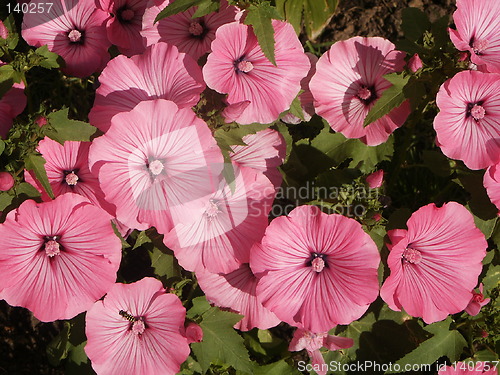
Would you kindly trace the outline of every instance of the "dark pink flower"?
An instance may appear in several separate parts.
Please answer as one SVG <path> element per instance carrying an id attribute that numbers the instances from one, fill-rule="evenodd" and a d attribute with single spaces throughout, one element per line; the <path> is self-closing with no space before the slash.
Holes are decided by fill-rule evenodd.
<path id="1" fill-rule="evenodd" d="M 278 169 L 283 163 L 286 151 L 286 144 L 282 135 L 278 132 L 269 128 L 253 134 L 246 135 L 242 139 L 246 146 L 240 145 L 235 145 L 231 146 L 233 151 L 230 155 L 232 161 L 241 167 L 248 167 L 256 170 L 262 172 L 265 176 L 269 178 L 276 188 L 280 187 L 282 180 L 282 176 Z"/>
<path id="2" fill-rule="evenodd" d="M 382 170 L 377 170 L 379 171 L 374 172 L 366 177 L 366 181 L 371 189 L 380 188 L 382 185 L 384 177 L 384 171 Z"/>
<path id="3" fill-rule="evenodd" d="M 104 209 L 113 216 L 116 208 L 104 199 L 104 194 L 99 186 L 99 182 L 96 176 L 90 172 L 88 165 L 88 155 L 91 142 L 79 142 L 67 141 L 62 145 L 47 137 L 39 142 L 37 149 L 44 158 L 46 162 L 44 166 L 53 192 L 55 197 L 70 192 L 77 193 L 87 198 L 92 203 Z M 25 172 L 25 180 L 37 188 L 40 192 L 44 201 L 51 200 L 40 183 L 36 178 L 33 171 Z"/>
<path id="4" fill-rule="evenodd" d="M 295 330 L 293 338 L 289 346 L 289 351 L 297 351 L 306 350 L 311 360 L 312 368 L 320 375 L 326 375 L 328 368 L 320 351 L 323 346 L 329 350 L 337 350 L 350 348 L 354 344 L 353 339 L 339 336 L 330 335 L 326 332 L 317 334 L 300 328 Z"/>
<path id="5" fill-rule="evenodd" d="M 500 2 L 493 0 L 456 0 L 457 9 L 453 15 L 454 22 L 456 26 L 456 30 L 450 29 L 450 38 L 458 50 L 470 52 L 472 62 L 478 66 L 484 64 L 489 72 L 495 72 L 500 73 L 500 32 L 498 22 L 500 18 Z"/>
<path id="6" fill-rule="evenodd" d="M 190 108 L 178 108 L 174 102 L 160 99 L 141 102 L 131 111 L 118 114 L 111 119 L 111 126 L 107 133 L 93 141 L 89 154 L 89 164 L 92 172 L 98 174 L 100 185 L 105 194 L 106 200 L 116 205 L 116 218 L 128 227 L 142 230 L 154 225 L 160 233 L 166 234 L 173 228 L 174 222 L 184 222 L 182 217 L 192 217 L 198 212 L 204 212 L 198 201 L 213 193 L 218 183 L 223 161 L 222 154 L 206 123 L 197 117 Z"/>
<path id="7" fill-rule="evenodd" d="M 264 55 L 251 28 L 245 25 L 235 22 L 221 26 L 216 33 L 216 37 L 211 46 L 212 50 L 203 69 L 203 75 L 208 86 L 220 93 L 227 94 L 227 104 L 232 105 L 246 101 L 250 102 L 238 117 L 233 120 L 241 124 L 260 123 L 269 123 L 277 119 L 282 112 L 288 109 L 300 90 L 300 80 L 306 76 L 310 66 L 309 59 L 305 54 L 292 26 L 284 22 L 273 20 L 275 43 L 275 57 L 277 66 L 273 65 Z"/>
<path id="8" fill-rule="evenodd" d="M 113 59 L 107 66 L 99 77 L 100 86 L 97 90 L 94 105 L 89 115 L 90 123 L 104 132 L 108 130 L 113 116 L 118 113 L 131 111 L 140 101 L 159 99 L 167 99 L 175 102 L 178 107 L 182 108 L 195 106 L 199 99 L 201 93 L 205 88 L 200 68 L 191 57 L 179 52 L 176 47 L 163 43 L 158 43 L 150 47 L 142 54 L 131 57 L 119 56 Z"/>
<path id="9" fill-rule="evenodd" d="M 58 54 L 66 61 L 66 67 L 62 69 L 66 74 L 81 77 L 87 76 L 102 70 L 109 58 L 108 50 L 110 43 L 106 35 L 105 27 L 106 13 L 96 8 L 94 0 L 54 0 L 50 12 L 29 12 L 25 14 L 22 27 L 22 35 L 28 44 L 38 47 L 47 45 L 49 50 Z M 45 4 L 45 0 L 34 0 L 30 3 Z"/>
<path id="10" fill-rule="evenodd" d="M 234 6 L 229 6 L 226 0 L 221 0 L 219 11 L 210 13 L 204 16 L 196 18 L 191 18 L 199 7 L 192 7 L 185 11 L 165 18 L 154 24 L 154 20 L 161 10 L 174 1 L 170 0 L 156 1 L 150 0 L 143 19 L 143 29 L 141 33 L 147 40 L 147 46 L 151 45 L 161 41 L 177 46 L 180 52 L 183 52 L 191 56 L 196 60 L 206 53 L 210 51 L 211 44 L 215 37 L 216 30 L 222 25 L 231 22 L 235 21 L 239 9 Z"/>
<path id="11" fill-rule="evenodd" d="M 473 295 L 469 303 L 465 309 L 465 310 L 468 314 L 473 316 L 477 315 L 480 311 L 481 308 L 490 302 L 490 298 L 484 298 L 483 291 L 484 287 L 482 283 L 479 286 L 479 292 L 472 291 Z"/>
<path id="12" fill-rule="evenodd" d="M 11 189 L 14 185 L 14 179 L 10 173 L 6 172 L 0 172 L 0 191 L 7 191 Z"/>
<path id="13" fill-rule="evenodd" d="M 235 270 L 227 274 L 218 274 L 209 272 L 203 269 L 196 273 L 197 279 L 209 302 L 214 304 L 220 307 L 227 308 L 244 316 L 234 327 L 243 331 L 247 331 L 256 327 L 260 329 L 267 329 L 276 326 L 281 322 L 274 313 L 264 307 L 258 300 L 256 294 L 256 288 L 258 280 L 252 272 L 248 264 L 245 263 Z"/>
<path id="14" fill-rule="evenodd" d="M 409 59 L 408 64 L 408 68 L 414 73 L 415 73 L 423 67 L 423 63 L 418 53 L 416 53 Z"/>
<path id="15" fill-rule="evenodd" d="M 487 244 L 483 234 L 474 224 L 472 214 L 463 206 L 455 202 L 450 202 L 439 208 L 432 204 L 422 207 L 411 216 L 407 223 L 408 230 L 398 229 L 387 232 L 392 244 L 387 245 L 390 251 L 388 262 L 391 272 L 381 288 L 381 296 L 391 309 L 399 311 L 403 308 L 410 316 L 421 317 L 428 324 L 445 319 L 450 314 L 456 313 L 465 309 L 473 296 L 471 290 L 477 285 L 478 277 L 482 269 L 482 260 L 486 253 Z"/>
<path id="16" fill-rule="evenodd" d="M 338 324 L 348 324 L 360 317 L 377 297 L 379 289 L 377 274 L 380 258 L 376 245 L 355 220 L 337 214 L 327 215 L 314 206 L 301 206 L 294 209 L 287 217 L 281 216 L 272 221 L 266 231 L 261 243 L 252 249 L 250 263 L 253 272 L 258 277 L 257 296 L 264 306 L 271 310 L 282 320 L 292 325 L 317 333 L 325 332 Z"/>
<path id="17" fill-rule="evenodd" d="M 172 230 L 164 236 L 164 243 L 173 250 L 180 265 L 187 270 L 197 272 L 204 268 L 213 273 L 228 273 L 235 270 L 243 263 L 248 263 L 250 250 L 255 243 L 261 240 L 268 223 L 268 216 L 275 193 L 274 187 L 264 175 L 249 168 L 240 168 L 234 167 L 235 179 L 233 183 L 234 192 L 224 178 L 220 182 L 216 191 L 200 199 L 195 211 L 191 212 L 188 219 L 177 222 Z"/>
<path id="18" fill-rule="evenodd" d="M 69 193 L 61 196 L 52 201 L 38 204 L 31 200 L 23 202 L 20 207 L 8 214 L 4 223 L 0 225 L 0 236 L 2 240 L 0 251 L 0 299 L 4 299 L 11 305 L 25 307 L 32 311 L 36 318 L 42 321 L 52 321 L 60 319 L 69 319 L 91 307 L 93 303 L 104 295 L 114 283 L 121 258 L 121 243 L 114 233 L 110 221 L 112 217 L 100 208 L 93 205 L 85 198 L 77 194 Z"/>
<path id="19" fill-rule="evenodd" d="M 468 70 L 457 73 L 454 77 L 448 80 L 441 86 L 437 95 L 436 102 L 440 110 L 434 121 L 434 128 L 437 134 L 437 142 L 443 153 L 450 158 L 462 160 L 471 169 L 481 169 L 500 162 L 500 74 L 486 73 Z"/>
<path id="20" fill-rule="evenodd" d="M 373 146 L 385 142 L 393 131 L 403 125 L 410 112 L 409 101 L 405 102 L 385 116 L 364 128 L 363 124 L 366 116 L 375 103 L 392 84 L 382 77 L 389 73 L 402 71 L 405 64 L 405 53 L 395 50 L 395 45 L 385 39 L 377 37 L 354 37 L 348 40 L 335 43 L 328 52 L 321 56 L 316 65 L 316 73 L 311 80 L 310 87 L 315 103 L 316 113 L 326 119 L 334 131 L 340 132 L 348 138 L 358 138 L 367 145 Z"/>
<path id="21" fill-rule="evenodd" d="M 0 138 L 5 138 L 8 132 L 11 128 L 13 123 L 13 119 L 20 114 L 21 114 L 26 106 L 27 100 L 26 96 L 24 92 L 24 83 L 14 83 L 12 87 L 0 98 Z M 6 64 L 0 61 L 0 67 Z"/>
<path id="22" fill-rule="evenodd" d="M 485 362 L 480 362 L 473 363 L 471 361 L 467 362 L 458 362 L 451 366 L 446 366 L 438 371 L 438 375 L 498 375 L 496 367 L 493 363 Z"/>
<path id="23" fill-rule="evenodd" d="M 116 284 L 111 287 L 104 300 L 97 301 L 87 313 L 86 318 L 86 329 L 87 343 L 84 350 L 91 361 L 93 369 L 100 375 L 151 375 L 156 374 L 173 375 L 179 372 L 180 366 L 187 358 L 190 352 L 189 345 L 183 334 L 186 311 L 178 297 L 173 294 L 166 293 L 160 281 L 149 277 L 130 284 Z"/>
<path id="24" fill-rule="evenodd" d="M 121 52 L 129 56 L 143 52 L 146 46 L 145 39 L 141 36 L 142 20 L 148 0 L 97 0 L 96 3 L 99 8 L 109 14 L 106 24 L 107 35 L 110 42 L 118 47 Z"/>
<path id="25" fill-rule="evenodd" d="M 485 187 L 488 195 L 493 204 L 495 204 L 498 209 L 498 213 L 500 216 L 500 162 L 499 164 L 493 165 L 486 170 L 483 180 L 484 187 Z"/>

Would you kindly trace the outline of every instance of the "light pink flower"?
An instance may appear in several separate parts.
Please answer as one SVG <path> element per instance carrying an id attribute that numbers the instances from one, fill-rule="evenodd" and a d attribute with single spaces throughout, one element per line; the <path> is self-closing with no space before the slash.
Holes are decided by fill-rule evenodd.
<path id="1" fill-rule="evenodd" d="M 348 138 L 358 138 L 367 145 L 373 146 L 385 142 L 393 131 L 403 125 L 410 112 L 409 101 L 405 102 L 385 116 L 364 128 L 363 123 L 370 110 L 381 96 L 392 84 L 382 77 L 389 73 L 402 71 L 405 64 L 405 53 L 395 50 L 395 45 L 385 39 L 378 37 L 358 37 L 335 43 L 319 60 L 316 65 L 316 73 L 311 80 L 310 87 L 315 103 L 316 113 L 326 119 L 334 131 L 340 132 Z"/>
<path id="2" fill-rule="evenodd" d="M 121 243 L 114 233 L 110 223 L 111 216 L 100 208 L 93 205 L 81 195 L 69 193 L 56 198 L 52 201 L 38 204 L 31 200 L 23 202 L 20 207 L 8 214 L 4 223 L 0 225 L 0 236 L 2 243 L 0 250 L 0 299 L 5 299 L 10 305 L 25 307 L 32 311 L 36 318 L 44 322 L 62 319 L 69 319 L 90 308 L 95 301 L 103 296 L 114 283 L 121 258 Z"/>
<path id="3" fill-rule="evenodd" d="M 261 172 L 270 179 L 277 189 L 281 184 L 282 180 L 281 174 L 277 168 L 283 164 L 286 151 L 286 144 L 282 135 L 278 132 L 269 128 L 253 134 L 246 135 L 242 139 L 246 146 L 240 145 L 235 145 L 231 146 L 233 151 L 230 155 L 232 161 L 241 167 L 248 167 Z"/>
<path id="4" fill-rule="evenodd" d="M 129 56 L 143 52 L 146 46 L 145 39 L 141 36 L 142 20 L 148 0 L 97 0 L 96 3 L 99 8 L 109 14 L 106 24 L 107 35 L 110 42 L 117 46 L 121 52 Z"/>
<path id="5" fill-rule="evenodd" d="M 178 108 L 174 102 L 161 99 L 140 102 L 132 111 L 118 114 L 112 119 L 110 128 L 106 134 L 94 140 L 89 152 L 89 164 L 92 172 L 97 174 L 106 199 L 117 206 L 116 215 L 118 220 L 129 227 L 142 230 L 154 225 L 160 233 L 165 234 L 173 228 L 173 219 L 179 220 L 184 215 L 190 217 L 203 209 L 196 201 L 212 193 L 216 188 L 223 161 L 222 155 L 206 123 L 197 117 L 190 108 Z"/>
<path id="6" fill-rule="evenodd" d="M 158 22 L 154 24 L 154 20 L 161 10 L 174 1 L 168 0 L 163 0 L 156 1 L 150 0 L 143 19 L 143 29 L 141 33 L 147 40 L 147 46 L 151 45 L 161 41 L 177 46 L 180 52 L 183 52 L 191 56 L 196 60 L 206 53 L 210 51 L 210 46 L 215 37 L 216 30 L 222 25 L 231 22 L 235 21 L 239 9 L 234 6 L 229 6 L 226 0 L 221 0 L 220 4 L 220 8 L 218 12 L 213 12 L 198 18 L 191 18 L 199 7 L 191 7 L 187 11 L 170 16 L 162 19 Z"/>
<path id="7" fill-rule="evenodd" d="M 256 327 L 260 329 L 267 329 L 276 326 L 281 322 L 274 313 L 264 307 L 257 299 L 256 292 L 256 288 L 258 280 L 252 272 L 248 264 L 245 263 L 235 270 L 227 274 L 221 274 L 211 273 L 203 269 L 196 273 L 197 279 L 209 302 L 214 304 L 220 307 L 227 308 L 244 316 L 241 320 L 234 325 L 234 328 L 244 331 L 250 330 Z"/>
<path id="8" fill-rule="evenodd" d="M 449 315 L 465 310 L 472 297 L 472 289 L 477 285 L 478 277 L 482 269 L 482 260 L 486 253 L 487 244 L 483 234 L 475 227 L 472 215 L 466 208 L 455 202 L 450 202 L 439 208 L 432 204 L 427 205 L 414 212 L 407 223 L 408 230 L 398 229 L 387 232 L 392 244 L 387 245 L 390 251 L 388 262 L 391 272 L 381 288 L 381 296 L 391 309 L 399 311 L 403 308 L 410 316 L 421 317 L 428 324 L 445 319 Z"/>
<path id="9" fill-rule="evenodd" d="M 326 332 L 317 334 L 300 328 L 295 330 L 293 338 L 289 346 L 289 351 L 297 351 L 306 350 L 311 360 L 312 368 L 320 375 L 326 375 L 328 368 L 320 351 L 321 348 L 324 347 L 330 350 L 335 350 L 346 349 L 352 347 L 354 343 L 353 339 L 349 338 L 331 335 Z"/>
<path id="10" fill-rule="evenodd" d="M 66 63 L 66 67 L 62 69 L 64 73 L 79 77 L 84 77 L 101 70 L 109 59 L 108 48 L 110 44 L 106 35 L 105 27 L 106 13 L 96 8 L 94 0 L 54 0 L 50 12 L 29 12 L 24 14 L 22 29 L 22 35 L 28 44 L 38 47 L 47 45 L 49 50 L 62 56 Z M 45 4 L 45 0 L 33 0 L 31 4 Z"/>
<path id="11" fill-rule="evenodd" d="M 372 173 L 366 177 L 366 181 L 371 189 L 380 188 L 382 185 L 384 177 L 384 171 L 382 170 L 376 170 L 378 171 Z"/>
<path id="12" fill-rule="evenodd" d="M 171 232 L 164 236 L 164 243 L 173 250 L 180 265 L 187 270 L 196 272 L 206 267 L 210 272 L 219 273 L 228 273 L 235 270 L 243 263 L 248 263 L 250 250 L 253 244 L 261 240 L 268 223 L 268 215 L 271 208 L 275 193 L 274 187 L 264 175 L 249 168 L 235 168 L 234 193 L 225 179 L 221 179 L 218 189 L 204 198 L 199 200 L 199 206 L 203 210 L 193 211 L 190 215 L 191 219 L 177 222 Z"/>
<path id="13" fill-rule="evenodd" d="M 189 345 L 183 334 L 186 311 L 178 297 L 173 294 L 167 294 L 160 281 L 149 277 L 130 284 L 115 284 L 109 291 L 104 299 L 96 302 L 86 314 L 86 329 L 87 343 L 84 349 L 91 362 L 93 369 L 100 375 L 123 375 L 127 374 L 142 375 L 172 375 L 178 373 L 181 365 L 187 358 L 190 352 Z"/>
<path id="14" fill-rule="evenodd" d="M 87 198 L 92 203 L 104 209 L 113 216 L 116 208 L 104 199 L 104 194 L 99 186 L 99 182 L 96 176 L 90 172 L 88 165 L 88 155 L 91 142 L 79 142 L 67 141 L 62 145 L 46 136 L 44 139 L 39 142 L 37 149 L 44 158 L 46 162 L 44 166 L 53 192 L 55 197 L 70 192 L 77 193 Z M 36 178 L 33 171 L 25 172 L 25 180 L 37 188 L 40 192 L 44 201 L 51 200 L 40 183 Z"/>
<path id="15" fill-rule="evenodd" d="M 11 189 L 14 185 L 14 179 L 10 173 L 6 172 L 0 172 L 0 191 L 7 191 Z"/>
<path id="16" fill-rule="evenodd" d="M 221 26 L 216 33 L 216 38 L 212 44 L 212 52 L 208 57 L 207 62 L 203 69 L 203 75 L 208 86 L 220 93 L 227 94 L 227 105 L 248 101 L 251 102 L 235 120 L 240 124 L 261 123 L 270 123 L 277 119 L 280 113 L 288 109 L 300 90 L 300 80 L 306 76 L 310 66 L 309 59 L 305 54 L 292 26 L 284 22 L 273 20 L 275 43 L 275 57 L 277 66 L 273 65 L 264 55 L 251 28 L 245 25 L 235 22 Z"/>
<path id="17" fill-rule="evenodd" d="M 446 366 L 438 371 L 438 375 L 498 375 L 497 369 L 494 363 L 484 362 L 479 361 L 474 364 L 471 362 L 458 362 L 452 366 Z"/>
<path id="18" fill-rule="evenodd" d="M 477 315 L 480 311 L 481 308 L 490 302 L 490 298 L 484 298 L 483 291 L 484 287 L 482 283 L 479 286 L 479 292 L 472 291 L 472 295 L 473 294 L 472 298 L 469 303 L 465 309 L 465 310 L 468 314 L 473 316 Z"/>
<path id="19" fill-rule="evenodd" d="M 0 138 L 5 138 L 13 123 L 13 119 L 20 114 L 21 114 L 26 106 L 27 100 L 26 96 L 24 93 L 24 83 L 14 83 L 12 87 L 0 98 Z M 0 67 L 6 64 L 0 61 Z"/>
<path id="20" fill-rule="evenodd" d="M 436 102 L 440 110 L 434 121 L 434 128 L 437 134 L 437 142 L 443 153 L 450 158 L 462 160 L 469 169 L 481 169 L 500 162 L 500 74 L 486 73 L 475 71 L 463 71 L 458 73 L 452 78 L 448 80 L 441 86 L 437 95 Z"/>
<path id="21" fill-rule="evenodd" d="M 457 8 L 453 15 L 454 22 L 457 30 L 449 29 L 451 39 L 458 50 L 470 52 L 472 62 L 478 66 L 484 64 L 489 72 L 495 72 L 500 73 L 500 35 L 498 19 L 500 19 L 500 2 L 493 0 L 457 0 L 456 4 Z"/>
<path id="22" fill-rule="evenodd" d="M 305 54 L 308 56 L 311 66 L 308 73 L 306 77 L 301 80 L 301 90 L 304 90 L 299 96 L 299 100 L 301 104 L 303 117 L 306 122 L 311 120 L 312 117 L 315 113 L 314 103 L 314 99 L 309 87 L 310 81 L 316 72 L 316 64 L 319 58 L 309 52 Z M 298 124 L 303 120 L 288 112 L 281 120 L 286 123 L 291 124 Z"/>
<path id="23" fill-rule="evenodd" d="M 488 195 L 493 204 L 495 204 L 498 209 L 498 213 L 500 216 L 500 162 L 499 164 L 493 165 L 486 170 L 483 180 L 484 187 L 485 187 Z"/>
<path id="24" fill-rule="evenodd" d="M 272 311 L 282 320 L 292 325 L 317 333 L 328 331 L 337 324 L 348 324 L 360 317 L 377 297 L 379 288 L 377 273 L 380 257 L 375 243 L 362 229 L 360 224 L 354 220 L 337 214 L 327 215 L 314 206 L 301 206 L 294 209 L 287 217 L 283 216 L 274 219 L 267 229 L 261 243 L 252 249 L 250 263 L 253 272 L 260 279 L 257 288 L 257 296 L 264 306 Z"/>
<path id="25" fill-rule="evenodd" d="M 142 101 L 158 99 L 167 99 L 175 102 L 178 107 L 182 108 L 195 106 L 198 101 L 201 93 L 205 88 L 200 68 L 191 57 L 177 51 L 176 47 L 163 43 L 158 43 L 146 49 L 144 53 L 130 58 L 119 56 L 113 59 L 99 76 L 100 86 L 97 90 L 94 105 L 89 115 L 90 123 L 104 132 L 108 130 L 112 117 L 117 113 L 129 111 Z"/>

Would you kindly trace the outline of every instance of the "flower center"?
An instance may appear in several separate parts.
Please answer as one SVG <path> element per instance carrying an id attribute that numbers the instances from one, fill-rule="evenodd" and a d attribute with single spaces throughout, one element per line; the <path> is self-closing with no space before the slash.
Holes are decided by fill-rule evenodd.
<path id="1" fill-rule="evenodd" d="M 68 185 L 72 186 L 76 185 L 79 179 L 79 177 L 73 172 L 75 171 L 72 171 L 66 175 L 65 180 Z"/>
<path id="2" fill-rule="evenodd" d="M 238 62 L 236 66 L 237 71 L 244 73 L 248 73 L 254 69 L 253 65 L 250 61 L 242 60 Z"/>
<path id="3" fill-rule="evenodd" d="M 129 9 L 125 9 L 120 12 L 120 19 L 124 21 L 129 21 L 133 19 L 135 14 L 133 10 Z"/>
<path id="4" fill-rule="evenodd" d="M 204 30 L 203 26 L 198 22 L 196 21 L 192 21 L 190 24 L 189 29 L 188 29 L 190 34 L 191 34 L 194 36 L 200 36 L 202 33 L 203 35 Z"/>
<path id="5" fill-rule="evenodd" d="M 485 114 L 485 108 L 480 105 L 475 104 L 471 109 L 470 112 L 471 116 L 476 120 L 479 120 L 484 118 Z"/>
<path id="6" fill-rule="evenodd" d="M 488 42 L 487 40 L 476 40 L 473 38 L 472 38 L 469 44 L 476 55 L 482 55 L 487 48 L 489 43 Z"/>
<path id="7" fill-rule="evenodd" d="M 409 263 L 414 264 L 418 264 L 420 263 L 422 259 L 422 255 L 421 254 L 418 250 L 407 247 L 404 251 L 402 256 L 403 260 Z"/>
<path id="8" fill-rule="evenodd" d="M 132 327 L 131 329 L 133 333 L 137 335 L 141 335 L 144 333 L 145 329 L 146 328 L 143 320 L 142 319 L 138 319 L 133 322 Z"/>
<path id="9" fill-rule="evenodd" d="M 79 30 L 75 29 L 73 29 L 68 33 L 68 37 L 71 43 L 78 43 L 82 41 L 82 34 Z"/>
<path id="10" fill-rule="evenodd" d="M 310 259 L 307 263 L 307 265 L 312 267 L 313 271 L 319 273 L 326 267 L 328 267 L 328 263 L 326 261 L 326 254 L 318 253 L 315 252 L 311 254 L 311 258 Z"/>
<path id="11" fill-rule="evenodd" d="M 154 160 L 148 164 L 150 165 L 148 166 L 151 173 L 155 176 L 157 176 L 163 171 L 164 167 L 163 163 L 159 160 Z"/>
<path id="12" fill-rule="evenodd" d="M 372 95 L 371 91 L 367 88 L 362 86 L 358 91 L 357 96 L 362 100 L 368 100 L 371 96 Z"/>
<path id="13" fill-rule="evenodd" d="M 46 255 L 50 258 L 60 254 L 60 247 L 59 243 L 55 240 L 56 237 L 53 238 L 45 243 L 45 249 Z"/>
<path id="14" fill-rule="evenodd" d="M 208 207 L 205 211 L 205 214 L 209 220 L 210 221 L 212 221 L 218 214 L 222 212 L 220 208 L 220 203 L 218 200 L 214 199 L 210 199 L 209 202 Z"/>

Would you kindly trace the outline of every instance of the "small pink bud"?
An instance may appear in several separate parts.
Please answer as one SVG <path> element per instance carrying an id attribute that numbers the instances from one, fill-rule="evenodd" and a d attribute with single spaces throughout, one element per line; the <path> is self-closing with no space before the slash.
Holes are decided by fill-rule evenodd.
<path id="1" fill-rule="evenodd" d="M 0 191 L 7 191 L 11 189 L 14 185 L 14 179 L 11 174 L 10 174 L 7 172 L 0 172 Z"/>
<path id="2" fill-rule="evenodd" d="M 197 324 L 193 322 L 189 322 L 185 328 L 185 336 L 189 344 L 190 343 L 197 342 L 201 342 L 203 338 L 203 331 L 201 327 Z"/>
<path id="3" fill-rule="evenodd" d="M 6 27 L 2 21 L 0 19 L 0 38 L 7 39 L 8 37 L 8 31 Z"/>
<path id="4" fill-rule="evenodd" d="M 381 214 L 379 213 L 375 213 L 373 216 L 373 220 L 377 221 L 376 222 L 380 221 L 381 218 Z"/>
<path id="5" fill-rule="evenodd" d="M 384 172 L 383 170 L 379 170 L 371 174 L 366 177 L 366 181 L 371 189 L 378 188 L 382 186 L 384 176 Z"/>
<path id="6" fill-rule="evenodd" d="M 36 124 L 40 127 L 42 127 L 48 123 L 47 118 L 44 116 L 38 116 L 35 120 L 35 124 Z"/>
<path id="7" fill-rule="evenodd" d="M 408 66 L 410 70 L 414 73 L 416 72 L 423 67 L 423 63 L 418 54 L 416 53 L 409 59 L 408 64 Z"/>

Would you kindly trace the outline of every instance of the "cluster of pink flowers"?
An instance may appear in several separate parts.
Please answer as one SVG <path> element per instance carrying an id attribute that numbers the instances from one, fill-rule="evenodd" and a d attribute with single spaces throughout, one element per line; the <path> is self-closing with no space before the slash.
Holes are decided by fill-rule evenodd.
<path id="1" fill-rule="evenodd" d="M 186 311 L 178 297 L 165 291 L 160 281 L 148 277 L 132 284 L 115 283 L 121 257 L 121 243 L 112 230 L 111 220 L 124 232 L 155 227 L 184 269 L 194 272 L 210 303 L 244 315 L 234 327 L 244 331 L 254 328 L 267 329 L 283 322 L 297 328 L 289 348 L 293 351 L 305 349 L 315 364 L 325 363 L 319 348 L 336 350 L 353 346 L 352 339 L 327 334 L 338 325 L 347 325 L 360 318 L 379 295 L 394 310 L 402 310 L 431 324 L 463 310 L 475 315 L 488 300 L 475 291 L 488 244 L 465 207 L 455 202 L 421 207 L 408 219 L 407 228 L 389 231 L 389 275 L 380 288 L 378 274 L 381 258 L 376 244 L 356 220 L 337 214 L 328 215 L 315 206 L 301 206 L 269 223 L 268 218 L 281 177 L 277 167 L 285 161 L 285 139 L 276 130 L 268 129 L 242 138 L 247 145 L 234 146 L 230 155 L 234 181 L 226 181 L 223 155 L 207 123 L 192 111 L 206 87 L 225 95 L 224 121 L 243 125 L 275 122 L 303 89 L 299 98 L 306 120 L 316 113 L 326 119 L 333 130 L 372 146 L 382 143 L 407 120 L 411 107 L 407 101 L 367 127 L 362 126 L 369 111 L 391 84 L 382 76 L 405 69 L 405 55 L 386 39 L 357 37 L 335 43 L 320 59 L 307 55 L 290 24 L 273 19 L 276 65 L 267 60 L 251 27 L 241 22 L 241 10 L 222 1 L 220 11 L 193 19 L 194 8 L 156 23 L 152 21 L 171 0 L 98 0 L 59 0 L 55 0 L 53 12 L 25 14 L 21 36 L 32 46 L 46 45 L 65 59 L 64 74 L 82 77 L 101 71 L 90 123 L 105 133 L 91 142 L 66 142 L 62 145 L 45 137 L 38 145 L 55 199 L 50 198 L 34 175 L 26 173 L 24 178 L 40 191 L 43 204 L 28 200 L 9 213 L 0 230 L 3 245 L 0 251 L 0 297 L 12 305 L 27 307 L 41 321 L 71 318 L 86 310 L 86 352 L 97 374 L 175 374 L 190 353 L 189 342 L 202 339 L 197 326 L 185 326 Z M 470 17 L 470 0 L 458 1 L 452 40 L 460 50 L 468 50 L 481 71 L 463 71 L 444 83 L 437 96 L 438 114 L 434 122 L 438 144 L 447 157 L 462 160 L 471 169 L 488 168 L 483 182 L 493 203 L 500 207 L 500 63 L 497 48 L 499 37 L 492 30 L 490 18 L 500 13 L 499 2 L 476 0 L 483 8 L 491 7 L 484 20 Z M 13 119 L 25 106 L 20 85 L 9 90 L 0 103 L 0 115 Z M 381 169 L 365 179 L 372 188 L 381 187 L 385 174 Z M 108 49 L 114 43 L 123 54 L 110 60 Z M 422 68 L 416 55 L 411 71 Z M 199 66 L 200 57 L 208 53 L 206 64 Z M 288 122 L 299 121 L 291 115 Z"/>

